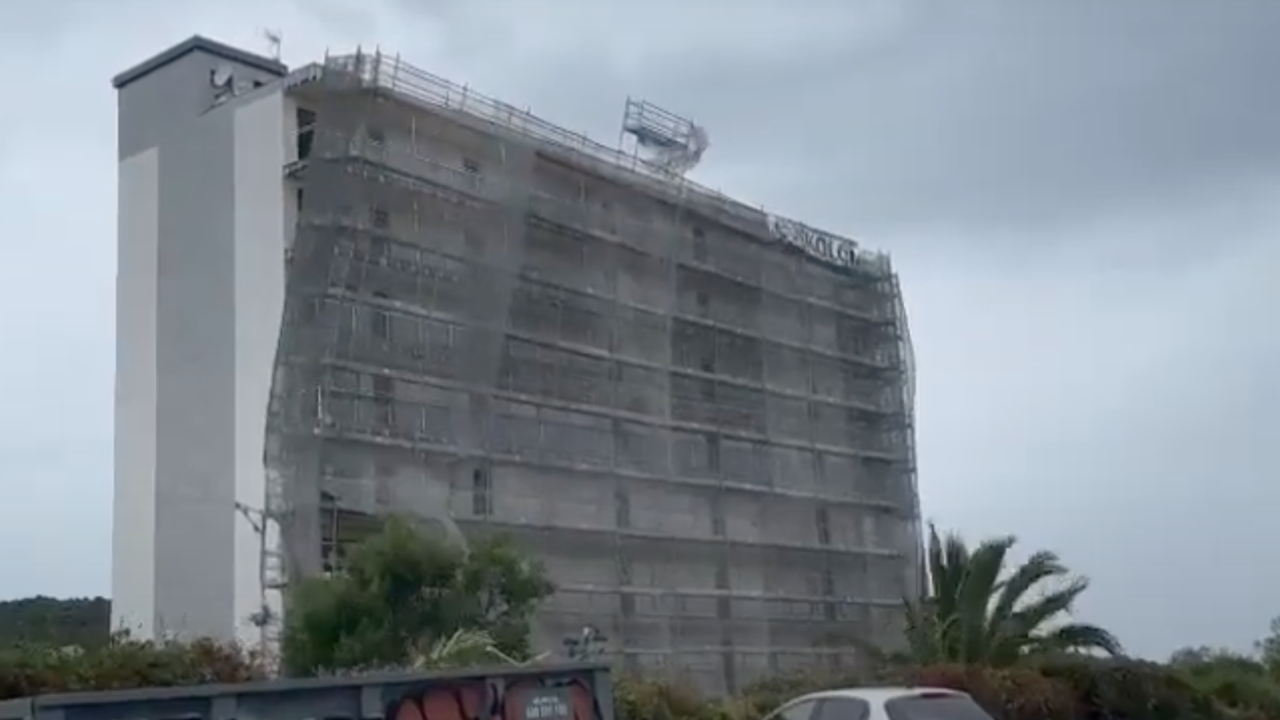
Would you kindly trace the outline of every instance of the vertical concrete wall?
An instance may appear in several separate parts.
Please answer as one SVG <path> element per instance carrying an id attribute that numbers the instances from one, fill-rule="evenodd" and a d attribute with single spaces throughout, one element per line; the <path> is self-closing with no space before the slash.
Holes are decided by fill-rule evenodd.
<path id="1" fill-rule="evenodd" d="M 118 290 L 117 447 L 113 541 L 113 620 L 146 638 L 164 634 L 233 637 L 237 621 L 236 525 L 237 475 L 237 340 L 244 328 L 237 328 L 237 226 L 278 247 L 284 221 L 277 216 L 268 235 L 267 223 L 237 209 L 236 146 L 238 98 L 219 103 L 210 80 L 214 68 L 228 66 L 240 94 L 270 94 L 267 85 L 283 73 L 283 66 L 196 37 L 117 77 L 121 169 Z M 269 152 L 282 143 L 278 118 L 270 145 L 240 151 L 245 158 Z M 279 180 L 278 169 L 256 184 Z M 264 172 L 263 160 L 248 173 Z M 255 426 L 261 436 L 261 407 Z M 258 118 L 247 125 L 271 123 Z M 279 204 L 278 197 L 259 200 Z"/>
<path id="2" fill-rule="evenodd" d="M 263 509 L 266 495 L 264 463 L 267 415 L 269 409 L 285 296 L 285 258 L 292 227 L 286 225 L 286 211 L 294 201 L 281 178 L 292 142 L 290 105 L 282 93 L 272 91 L 250 98 L 232 109 L 234 210 L 233 246 L 234 498 L 242 507 Z M 234 567 L 235 585 L 233 618 L 238 638 L 257 639 L 258 628 L 248 619 L 265 603 L 260 564 L 263 558 L 265 523 L 258 517 L 256 525 L 243 516 L 235 518 L 234 543 Z"/>
<path id="3" fill-rule="evenodd" d="M 156 323 L 159 229 L 159 152 L 153 147 L 121 160 L 118 179 L 118 250 L 116 302 L 116 344 L 113 526 L 112 545 L 112 597 L 113 625 L 134 629 L 149 637 L 155 625 L 156 552 L 157 332 Z"/>
<path id="4" fill-rule="evenodd" d="M 160 231 L 157 307 L 157 477 L 156 598 L 158 632 L 228 637 L 233 603 L 234 453 L 234 199 L 231 116 L 215 111 L 193 120 L 187 126 L 198 142 L 171 137 L 161 142 Z"/>

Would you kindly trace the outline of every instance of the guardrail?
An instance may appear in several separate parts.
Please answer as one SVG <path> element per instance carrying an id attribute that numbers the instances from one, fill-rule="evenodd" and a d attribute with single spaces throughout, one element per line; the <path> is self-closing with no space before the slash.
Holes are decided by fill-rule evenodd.
<path id="1" fill-rule="evenodd" d="M 599 143 L 585 135 L 554 124 L 526 110 L 487 96 L 474 90 L 423 70 L 400 59 L 377 52 L 370 54 L 358 50 L 352 54 L 325 57 L 324 66 L 308 66 L 294 73 L 300 82 L 313 80 L 329 69 L 349 74 L 365 86 L 382 88 L 426 105 L 464 113 L 512 132 L 579 153 L 635 175 L 638 179 L 663 192 L 695 195 L 718 204 L 723 209 L 762 223 L 776 240 L 791 244 L 828 263 L 879 273 L 888 273 L 890 265 L 888 254 L 861 248 L 854 240 L 821 230 L 744 203 L 716 190 L 665 170 L 639 157 Z"/>

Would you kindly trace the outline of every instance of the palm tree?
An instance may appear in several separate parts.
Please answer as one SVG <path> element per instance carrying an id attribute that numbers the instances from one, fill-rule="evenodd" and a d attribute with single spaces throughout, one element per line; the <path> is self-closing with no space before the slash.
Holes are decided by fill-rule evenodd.
<path id="1" fill-rule="evenodd" d="M 919 663 L 954 662 L 1001 666 L 1011 665 L 1028 656 L 1062 652 L 1099 651 L 1116 656 L 1123 651 L 1115 636 L 1103 628 L 1087 624 L 1057 621 L 1070 613 L 1075 602 L 1088 586 L 1087 578 L 1071 576 L 1055 554 L 1045 551 L 1035 553 L 1019 567 L 1007 568 L 1007 557 L 1016 540 L 1010 536 L 985 541 L 972 549 L 954 532 L 941 537 L 934 526 L 930 524 L 927 558 L 928 581 L 925 597 L 917 601 L 906 601 L 908 656 L 898 658 Z M 1054 586 L 1039 592 L 1045 584 Z"/>

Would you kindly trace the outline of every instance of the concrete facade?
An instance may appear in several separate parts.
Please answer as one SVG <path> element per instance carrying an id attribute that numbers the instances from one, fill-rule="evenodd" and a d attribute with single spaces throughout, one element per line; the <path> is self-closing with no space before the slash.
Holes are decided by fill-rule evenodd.
<path id="1" fill-rule="evenodd" d="M 174 180 L 164 173 L 166 146 L 131 154 L 121 191 L 121 345 L 140 348 L 118 370 L 117 521 L 150 529 L 144 536 L 118 532 L 115 598 L 122 617 L 196 617 L 186 629 L 249 633 L 240 614 L 296 577 L 340 569 L 343 550 L 389 512 L 409 513 L 462 536 L 494 530 L 510 534 L 546 564 L 559 589 L 539 619 L 538 644 L 550 650 L 589 623 L 605 632 L 615 659 L 637 669 L 677 671 L 718 692 L 766 673 L 851 659 L 840 633 L 893 642 L 900 599 L 919 576 L 918 501 L 915 495 L 910 345 L 897 280 L 886 258 L 843 239 L 754 210 L 406 65 L 358 54 L 300 70 L 190 120 L 198 149 L 174 150 Z M 229 184 L 208 208 L 164 195 L 181 170 L 205 185 Z M 183 276 L 152 257 L 194 242 L 211 246 L 180 251 L 207 271 L 177 300 Z M 177 589 L 164 553 L 184 556 L 188 570 L 204 552 L 215 570 L 193 587 Z M 254 562 L 255 535 L 236 514 L 235 503 L 266 508 L 267 541 Z M 185 237 L 150 217 L 168 213 L 203 227 Z M 179 543 L 168 513 L 198 534 Z M 179 504 L 166 486 L 205 492 Z M 201 358 L 173 364 L 165 358 L 199 348 Z"/>
<path id="2" fill-rule="evenodd" d="M 277 176 L 284 157 L 283 97 L 277 85 L 286 68 L 198 37 L 118 77 L 120 164 L 118 226 L 116 435 L 113 553 L 113 623 L 148 637 L 162 633 L 227 636 L 261 605 L 259 542 L 234 509 L 237 501 L 261 507 L 264 490 L 262 456 L 271 371 L 283 303 L 283 188 Z M 252 91 L 217 104 L 210 72 L 225 64 Z M 254 276 L 263 261 L 273 263 L 276 293 Z"/>

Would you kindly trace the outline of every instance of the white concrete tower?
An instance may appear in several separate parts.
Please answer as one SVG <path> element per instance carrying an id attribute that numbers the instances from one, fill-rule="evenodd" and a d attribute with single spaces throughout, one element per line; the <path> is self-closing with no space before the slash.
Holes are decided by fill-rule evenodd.
<path id="1" fill-rule="evenodd" d="M 280 79 L 287 72 L 283 64 L 195 36 L 119 75 L 113 81 L 118 93 L 118 248 L 113 559 L 112 576 L 113 623 L 143 637 L 164 635 L 256 638 L 248 617 L 262 606 L 258 534 L 235 506 L 262 507 L 264 494 L 263 448 L 265 420 L 284 293 L 284 252 L 289 210 L 282 173 L 290 143 Z"/>

